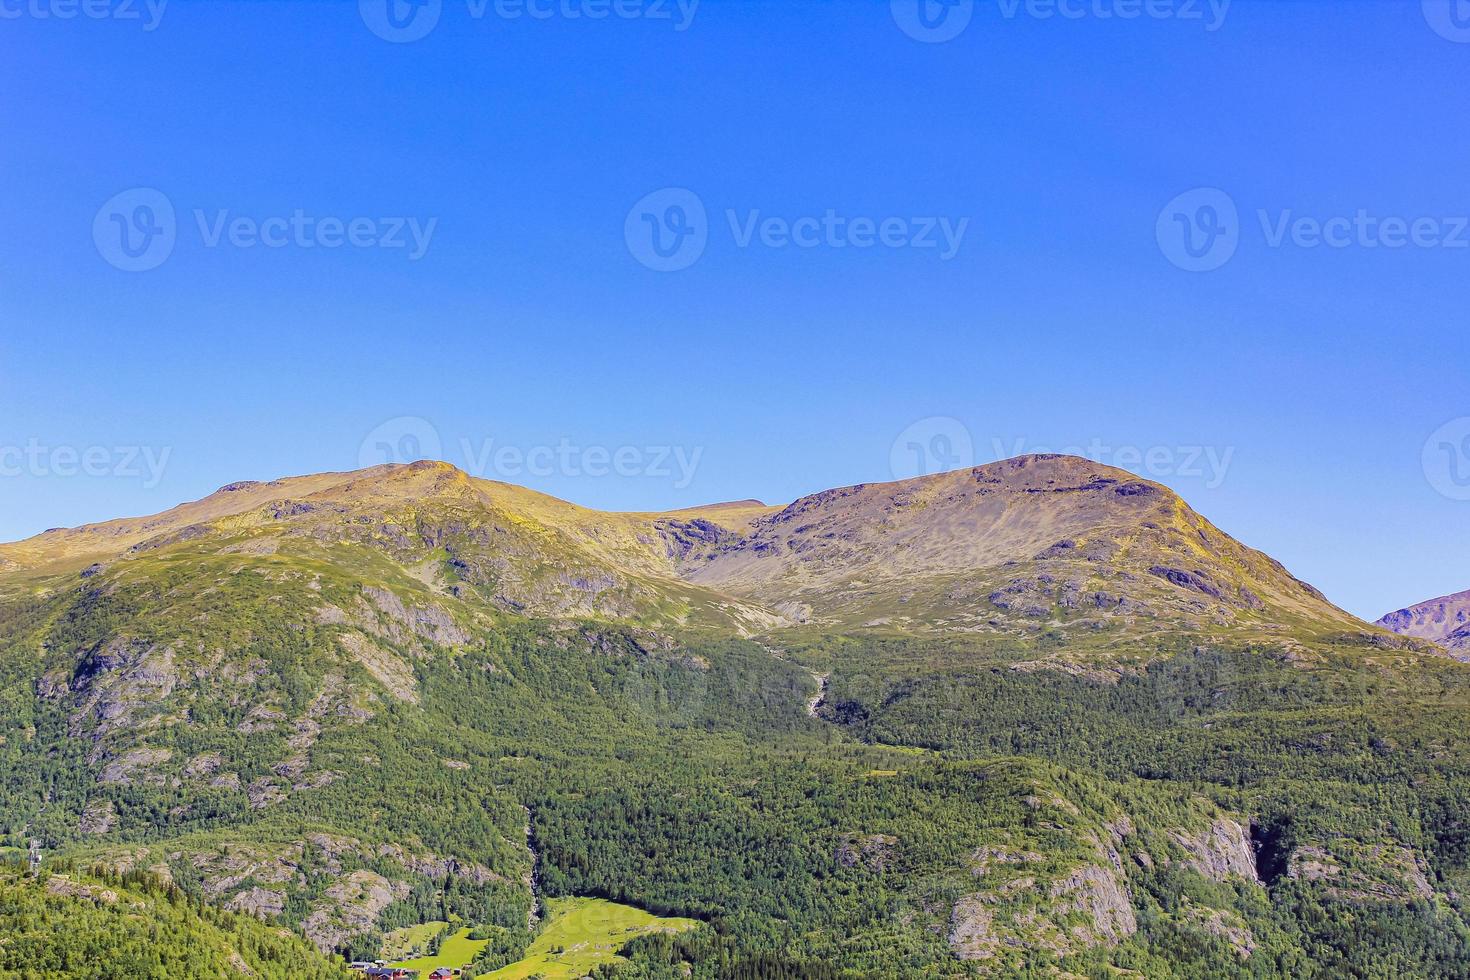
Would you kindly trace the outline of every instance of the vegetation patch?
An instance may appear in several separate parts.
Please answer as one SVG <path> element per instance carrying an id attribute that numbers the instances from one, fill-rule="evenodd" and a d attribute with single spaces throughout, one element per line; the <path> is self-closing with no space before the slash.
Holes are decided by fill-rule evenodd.
<path id="1" fill-rule="evenodd" d="M 600 966 L 619 961 L 618 952 L 633 939 L 659 933 L 675 933 L 697 928 L 699 923 L 690 919 L 658 917 L 642 910 L 600 899 L 570 898 L 548 902 L 550 917 L 548 925 L 532 944 L 525 958 L 486 975 L 493 980 L 522 980 L 536 976 L 549 980 L 571 980 L 585 976 Z"/>
<path id="2" fill-rule="evenodd" d="M 412 959 L 428 959 L 428 954 L 434 943 L 448 927 L 449 923 L 441 921 L 435 921 L 394 929 L 384 934 L 382 945 L 382 957 L 389 961 L 406 962 Z M 432 969 L 443 964 L 435 963 L 427 969 Z M 414 966 L 416 970 L 422 967 Z"/>
<path id="3" fill-rule="evenodd" d="M 437 953 L 401 961 L 393 965 L 417 971 L 424 977 L 439 968 L 460 969 L 469 966 L 487 946 L 488 940 L 472 939 L 470 929 L 462 928 L 442 938 Z M 438 938 L 448 924 L 435 922 L 436 929 L 430 939 Z M 385 955 L 392 957 L 385 940 Z"/>
<path id="4" fill-rule="evenodd" d="M 244 978 L 259 980 L 349 980 L 345 964 L 322 957 L 305 939 L 285 929 L 269 926 L 250 915 L 233 913 L 189 900 L 181 890 L 141 871 L 124 875 L 65 873 L 33 877 L 8 868 L 0 876 L 0 977 L 48 980 L 106 980 L 123 977 L 165 980 L 210 980 Z"/>

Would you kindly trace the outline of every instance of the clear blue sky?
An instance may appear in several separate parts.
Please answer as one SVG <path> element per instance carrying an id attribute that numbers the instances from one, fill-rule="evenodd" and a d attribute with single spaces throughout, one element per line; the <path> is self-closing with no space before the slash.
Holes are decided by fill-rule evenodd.
<path id="1" fill-rule="evenodd" d="M 590 18 L 600 0 L 536 0 L 543 17 L 450 0 L 422 39 L 394 42 L 383 2 L 171 2 L 157 20 L 142 0 L 89 0 L 113 16 L 61 18 L 71 0 L 0 0 L 0 471 L 0 538 L 170 506 L 236 480 L 352 467 L 384 452 L 427 452 L 597 508 L 649 509 L 752 496 L 775 502 L 827 487 L 904 475 L 912 442 L 933 460 L 982 461 L 1033 448 L 1156 451 L 1136 468 L 1176 488 L 1207 516 L 1365 616 L 1470 585 L 1470 429 L 1445 425 L 1469 415 L 1470 248 L 1448 247 L 1468 214 L 1470 32 L 1416 3 L 1237 0 L 1218 24 L 1207 0 L 1153 3 L 1182 16 L 1119 18 L 1130 0 L 1071 0 L 1078 19 L 990 0 L 927 23 L 884 2 L 701 2 L 689 20 L 673 0 L 616 0 L 627 17 Z M 1374 224 L 1326 247 L 1296 224 L 1272 245 L 1282 220 L 1350 218 L 1431 219 L 1416 244 L 1386 248 Z M 667 236 L 688 225 L 698 257 L 678 271 L 655 271 L 649 220 Z M 1168 236 L 1180 220 L 1205 236 L 1212 215 L 1235 228 L 1198 261 Z M 117 267 L 159 258 L 160 196 L 175 213 L 172 250 L 147 272 Z M 884 221 L 893 242 L 928 236 L 935 248 L 869 242 Z M 360 220 L 356 246 L 319 219 Z M 770 216 L 790 222 L 808 248 L 783 242 Z M 279 221 L 299 212 L 313 224 L 298 234 Z M 425 247 L 391 225 L 412 217 Z"/>

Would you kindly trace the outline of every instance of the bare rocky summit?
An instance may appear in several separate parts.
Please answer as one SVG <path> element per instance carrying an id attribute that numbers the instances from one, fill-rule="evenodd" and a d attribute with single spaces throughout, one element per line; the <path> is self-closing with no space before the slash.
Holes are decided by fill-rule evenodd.
<path id="1" fill-rule="evenodd" d="M 1462 659 L 1470 659 L 1470 590 L 1412 605 L 1384 616 L 1377 621 L 1378 625 L 1397 633 L 1433 642 L 1445 648 Z"/>

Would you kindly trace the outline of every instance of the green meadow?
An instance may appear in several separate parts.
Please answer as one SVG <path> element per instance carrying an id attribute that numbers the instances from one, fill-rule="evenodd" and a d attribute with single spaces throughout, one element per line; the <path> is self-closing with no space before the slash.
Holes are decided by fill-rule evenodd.
<path id="1" fill-rule="evenodd" d="M 419 971 L 422 977 L 441 967 L 460 968 L 470 964 L 487 944 L 486 940 L 473 940 L 469 938 L 470 929 L 462 928 L 444 939 L 438 955 L 402 961 L 393 965 Z M 410 927 L 414 929 L 430 929 L 424 938 L 425 942 L 448 924 L 433 923 L 428 926 Z"/>
<path id="2" fill-rule="evenodd" d="M 600 965 L 615 962 L 622 947 L 636 937 L 659 932 L 676 932 L 694 928 L 699 924 L 692 919 L 658 917 L 642 910 L 604 900 L 574 898 L 551 900 L 548 904 L 549 924 L 533 943 L 524 959 L 488 974 L 489 980 L 520 980 L 537 975 L 550 980 L 570 980 L 584 976 Z"/>
<path id="3" fill-rule="evenodd" d="M 442 921 L 433 921 L 392 930 L 383 935 L 382 956 L 389 961 L 406 961 L 410 959 L 429 959 L 415 955 L 429 948 L 434 938 L 449 927 L 449 923 Z M 434 964 L 430 970 L 442 964 Z"/>

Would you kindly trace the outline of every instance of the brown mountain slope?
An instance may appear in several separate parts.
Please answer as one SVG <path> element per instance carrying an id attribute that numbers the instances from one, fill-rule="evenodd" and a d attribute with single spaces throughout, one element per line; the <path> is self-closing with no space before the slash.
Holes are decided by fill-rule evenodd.
<path id="1" fill-rule="evenodd" d="M 810 622 L 840 629 L 867 626 L 907 631 L 1028 632 L 1063 624 L 1094 631 L 1122 626 L 1208 630 L 1226 626 L 1270 631 L 1304 625 L 1340 630 L 1364 627 L 1268 557 L 1218 531 L 1167 488 L 1074 456 L 1031 456 L 915 480 L 826 490 L 777 509 L 752 500 L 665 513 L 602 513 L 511 485 L 472 478 L 448 464 L 430 462 L 234 485 L 159 515 L 54 531 L 0 549 L 0 587 L 14 588 L 80 572 L 143 572 L 156 557 L 220 554 L 353 565 L 369 556 L 434 589 L 522 614 L 618 619 L 662 626 L 710 626 L 750 633 Z"/>
<path id="2" fill-rule="evenodd" d="M 1378 625 L 1397 633 L 1434 642 L 1461 656 L 1470 657 L 1470 590 L 1416 604 L 1384 616 L 1377 621 Z"/>
<path id="3" fill-rule="evenodd" d="M 1198 624 L 1286 624 L 1306 620 L 1343 625 L 1359 623 L 1266 555 L 1246 547 L 1214 527 L 1168 489 L 1119 470 L 1074 457 L 1028 456 L 937 476 L 832 490 L 802 498 L 776 514 L 754 520 L 745 536 L 691 553 L 680 564 L 680 572 L 693 581 L 801 616 L 852 623 L 879 618 L 889 623 L 942 625 L 954 629 L 979 629 L 1009 618 L 1050 619 L 1061 616 L 1096 620 L 1167 618 Z"/>

